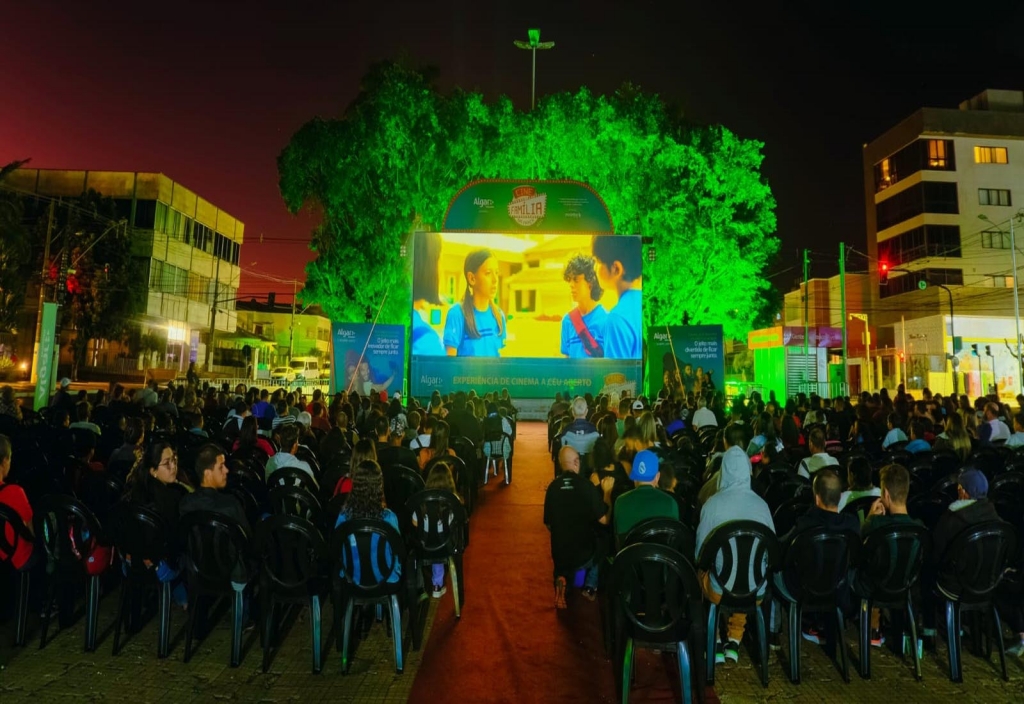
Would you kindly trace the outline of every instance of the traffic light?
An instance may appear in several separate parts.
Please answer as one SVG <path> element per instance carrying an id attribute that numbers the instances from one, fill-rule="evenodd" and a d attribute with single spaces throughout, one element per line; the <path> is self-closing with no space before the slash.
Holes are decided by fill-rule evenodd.
<path id="1" fill-rule="evenodd" d="M 973 356 L 979 356 L 978 345 L 977 343 L 971 345 L 972 353 Z"/>
<path id="2" fill-rule="evenodd" d="M 990 344 L 985 346 L 986 356 L 992 357 L 992 353 Z"/>
<path id="3" fill-rule="evenodd" d="M 879 261 L 878 269 L 879 271 L 879 283 L 883 285 L 887 284 L 889 269 L 889 265 L 887 261 L 881 260 L 883 261 Z"/>
<path id="4" fill-rule="evenodd" d="M 901 350 L 899 353 L 899 361 L 901 362 L 905 361 L 905 355 L 904 351 Z"/>

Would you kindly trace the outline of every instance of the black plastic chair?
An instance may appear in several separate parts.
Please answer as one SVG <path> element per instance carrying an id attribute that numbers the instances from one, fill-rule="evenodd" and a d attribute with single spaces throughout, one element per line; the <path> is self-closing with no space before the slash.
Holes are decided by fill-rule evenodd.
<path id="1" fill-rule="evenodd" d="M 1005 470 L 1006 463 L 1006 459 L 1002 453 L 996 448 L 992 447 L 980 447 L 971 453 L 968 463 L 974 466 L 984 473 L 990 482 Z"/>
<path id="2" fill-rule="evenodd" d="M 790 678 L 794 684 L 800 683 L 800 649 L 802 614 L 806 610 L 828 613 L 836 618 L 835 642 L 843 680 L 849 683 L 847 645 L 843 637 L 844 623 L 840 595 L 860 543 L 857 533 L 810 527 L 794 535 L 786 551 L 781 573 L 800 575 L 795 584 L 787 581 L 786 585 L 793 599 L 790 603 L 789 618 Z M 775 594 L 781 600 L 783 595 Z"/>
<path id="3" fill-rule="evenodd" d="M 709 603 L 706 651 L 707 683 L 714 684 L 715 645 L 721 613 L 741 612 L 756 615 L 762 684 L 768 686 L 768 646 L 764 616 L 760 603 L 767 594 L 769 575 L 778 565 L 780 551 L 777 538 L 771 528 L 759 522 L 743 520 L 727 522 L 711 532 L 702 545 L 698 561 L 698 568 L 706 571 L 721 590 L 720 604 Z"/>
<path id="4" fill-rule="evenodd" d="M 329 582 L 326 575 L 329 558 L 326 543 L 316 524 L 308 520 L 291 515 L 274 515 L 263 521 L 256 530 L 256 553 L 260 562 L 260 593 L 263 624 L 263 673 L 269 669 L 272 648 L 277 629 L 275 606 L 279 603 L 309 605 L 312 649 L 312 672 L 317 675 L 322 670 L 321 604 L 328 591 Z"/>
<path id="5" fill-rule="evenodd" d="M 612 663 L 622 703 L 627 702 L 633 675 L 635 649 L 642 648 L 674 652 L 678 661 L 682 699 L 684 703 L 692 702 L 690 641 L 698 645 L 695 649 L 698 700 L 704 702 L 704 684 L 701 674 L 701 624 L 703 616 L 699 581 L 692 565 L 683 554 L 667 546 L 654 543 L 635 543 L 622 549 L 615 557 L 610 582 L 616 609 L 617 631 L 622 631 L 615 641 L 620 644 Z M 715 660 L 711 650 L 710 661 Z"/>
<path id="6" fill-rule="evenodd" d="M 995 507 L 1000 517 L 1015 526 L 1018 531 L 1024 528 L 1024 471 L 1013 471 L 1001 474 L 992 481 L 989 488 L 988 499 Z"/>
<path id="7" fill-rule="evenodd" d="M 40 639 L 40 650 L 45 646 L 54 597 L 68 586 L 83 581 L 87 583 L 86 621 L 84 647 L 86 652 L 94 652 L 96 643 L 98 612 L 100 592 L 100 574 L 91 575 L 87 572 L 86 563 L 87 556 L 81 550 L 94 541 L 104 545 L 104 537 L 100 523 L 88 508 L 78 500 L 66 495 L 50 495 L 42 499 L 34 510 L 35 535 L 53 569 L 48 575 L 47 593 L 44 604 L 44 614 Z"/>
<path id="8" fill-rule="evenodd" d="M 158 513 L 139 505 L 121 503 L 112 515 L 110 530 L 115 545 L 125 564 L 125 577 L 122 581 L 118 612 L 115 627 L 112 654 L 117 656 L 120 652 L 122 625 L 128 618 L 132 598 L 140 591 L 146 589 L 159 589 L 159 602 L 158 658 L 166 658 L 169 652 L 172 586 L 170 582 L 160 582 L 157 578 L 157 567 L 160 561 L 164 560 L 171 564 L 173 560 L 172 537 L 165 522 Z"/>
<path id="9" fill-rule="evenodd" d="M 236 668 L 240 664 L 243 610 L 243 592 L 233 588 L 232 582 L 248 576 L 246 561 L 248 557 L 248 539 L 239 523 L 222 514 L 205 511 L 195 511 L 182 515 L 178 530 L 183 549 L 182 560 L 189 599 L 189 614 L 185 640 L 184 662 L 190 662 L 198 608 L 202 596 L 228 597 L 232 599 L 232 632 L 230 666 Z"/>
<path id="10" fill-rule="evenodd" d="M 407 586 L 407 552 L 401 537 L 392 527 L 382 520 L 368 519 L 357 519 L 344 522 L 333 531 L 331 542 L 331 553 L 338 559 L 332 573 L 335 628 L 342 637 L 342 671 L 347 674 L 350 663 L 350 646 L 355 606 L 385 606 L 390 615 L 396 672 L 402 674 L 404 667 L 404 656 L 402 636 L 402 600 L 408 601 L 411 629 L 416 629 L 418 606 L 418 599 L 404 599 Z M 402 575 L 395 583 L 386 581 L 396 566 L 401 566 Z M 418 644 L 418 635 L 414 632 L 412 641 Z M 358 576 L 353 573 L 355 564 L 359 566 Z M 383 577 L 378 581 L 374 568 Z M 344 624 L 339 623 L 344 612 Z"/>
<path id="11" fill-rule="evenodd" d="M 289 487 L 299 487 L 313 494 L 319 493 L 319 488 L 317 483 L 310 475 L 300 468 L 288 466 L 280 468 L 271 473 L 267 479 L 267 485 L 269 489 Z"/>
<path id="12" fill-rule="evenodd" d="M 916 680 L 922 678 L 917 646 L 917 631 L 911 591 L 919 576 L 929 544 L 928 530 L 921 525 L 905 524 L 875 530 L 869 533 L 862 543 L 856 569 L 856 576 L 852 584 L 854 592 L 860 599 L 860 675 L 867 680 L 871 678 L 870 655 L 870 621 L 872 608 L 900 609 L 906 612 L 910 632 Z"/>
<path id="13" fill-rule="evenodd" d="M 8 556 L 8 561 L 13 557 L 22 542 L 34 543 L 34 539 L 18 514 L 7 504 L 0 503 L 0 552 Z M 20 647 L 25 644 L 27 625 L 29 588 L 30 588 L 30 569 L 14 570 L 18 577 L 18 593 L 14 647 Z M 12 540 L 7 540 L 7 532 L 9 526 L 14 536 Z"/>
<path id="14" fill-rule="evenodd" d="M 462 557 L 466 547 L 469 530 L 469 524 L 464 507 L 455 495 L 445 490 L 424 490 L 410 497 L 406 508 L 415 519 L 409 547 L 419 567 L 445 563 L 452 586 L 455 616 L 460 620 L 465 597 L 465 586 Z"/>
<path id="15" fill-rule="evenodd" d="M 872 507 L 879 497 L 873 496 L 863 496 L 847 503 L 843 508 L 842 513 L 856 517 L 859 522 L 863 524 Z"/>
<path id="16" fill-rule="evenodd" d="M 468 438 L 464 436 L 459 436 L 452 439 L 451 444 L 452 449 L 456 452 L 456 456 L 461 460 L 466 469 L 465 475 L 462 479 L 462 483 L 457 485 L 462 495 L 467 515 L 471 515 L 475 507 L 477 490 L 477 478 L 479 471 L 483 464 L 483 459 L 475 444 Z"/>
<path id="17" fill-rule="evenodd" d="M 763 498 L 773 512 L 787 500 L 800 496 L 813 503 L 811 480 L 795 474 L 791 474 L 786 480 L 781 482 L 771 482 Z"/>
<path id="18" fill-rule="evenodd" d="M 992 521 L 966 528 L 953 540 L 940 560 L 940 564 L 952 568 L 954 584 L 939 584 L 938 594 L 944 599 L 948 641 L 950 677 L 954 683 L 963 683 L 961 655 L 961 612 L 966 611 L 990 612 L 995 624 L 995 640 L 998 647 L 1003 679 L 1008 681 L 1000 616 L 993 600 L 996 591 L 1011 560 L 1017 557 L 1017 536 L 1012 526 L 1002 521 Z"/>
<path id="19" fill-rule="evenodd" d="M 303 519 L 319 527 L 325 525 L 325 518 L 323 508 L 315 495 L 300 487 L 278 487 L 271 489 L 269 501 L 272 514 L 278 515 L 291 516 Z"/>
<path id="20" fill-rule="evenodd" d="M 797 495 L 782 502 L 773 512 L 773 522 L 778 535 L 784 535 L 795 527 L 798 519 L 806 514 L 814 504 L 811 496 L 804 491 Z"/>
<path id="21" fill-rule="evenodd" d="M 124 484 L 114 476 L 106 472 L 100 472 L 90 471 L 81 478 L 76 496 L 81 501 L 89 508 L 102 525 L 105 525 L 121 502 L 121 498 L 124 493 Z"/>
<path id="22" fill-rule="evenodd" d="M 411 515 L 408 510 L 407 504 L 410 497 L 425 489 L 425 483 L 422 475 L 415 470 L 401 465 L 393 465 L 382 468 L 385 499 L 388 506 L 398 516 L 401 536 L 409 535 L 411 530 Z"/>
<path id="23" fill-rule="evenodd" d="M 623 548 L 639 543 L 649 543 L 662 545 L 673 549 L 683 555 L 693 555 L 695 551 L 695 538 L 694 531 L 681 521 L 664 517 L 657 517 L 644 520 L 637 524 L 627 533 L 622 542 Z"/>

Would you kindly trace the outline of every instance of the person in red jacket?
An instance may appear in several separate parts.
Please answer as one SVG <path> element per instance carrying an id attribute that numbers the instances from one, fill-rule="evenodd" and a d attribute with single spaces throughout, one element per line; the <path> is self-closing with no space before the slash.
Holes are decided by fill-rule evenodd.
<path id="1" fill-rule="evenodd" d="M 0 434 L 0 503 L 10 507 L 19 515 L 29 534 L 33 534 L 33 513 L 25 492 L 20 486 L 5 483 L 11 466 L 12 449 L 9 437 Z M 13 556 L 0 551 L 0 560 L 10 560 L 13 567 L 17 570 L 22 569 L 28 562 L 32 555 L 34 544 L 31 540 L 19 539 L 15 536 L 14 526 L 5 525 L 5 541 L 16 545 Z"/>

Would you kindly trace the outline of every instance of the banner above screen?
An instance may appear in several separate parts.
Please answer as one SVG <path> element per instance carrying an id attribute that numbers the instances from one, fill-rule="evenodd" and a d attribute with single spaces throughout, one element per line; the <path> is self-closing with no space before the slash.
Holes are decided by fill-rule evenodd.
<path id="1" fill-rule="evenodd" d="M 462 189 L 452 200 L 447 211 L 442 230 L 448 232 L 568 234 L 612 234 L 614 230 L 611 217 L 601 197 L 585 183 L 567 180 L 547 181 L 480 180 L 472 182 Z"/>

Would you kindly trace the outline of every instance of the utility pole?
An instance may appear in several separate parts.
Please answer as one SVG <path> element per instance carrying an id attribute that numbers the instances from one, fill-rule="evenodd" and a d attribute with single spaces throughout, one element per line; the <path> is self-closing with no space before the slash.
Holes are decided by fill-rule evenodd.
<path id="1" fill-rule="evenodd" d="M 950 331 L 952 355 L 950 359 L 953 378 L 953 386 L 954 394 L 959 395 L 957 370 L 959 363 L 957 356 L 954 322 L 954 307 L 952 293 L 950 289 L 946 286 L 941 284 L 936 284 L 937 287 L 944 290 L 948 296 L 950 316 Z"/>
<path id="2" fill-rule="evenodd" d="M 538 49 L 542 50 L 546 50 L 554 48 L 555 42 L 540 42 L 540 29 L 532 28 L 528 30 L 528 41 L 515 40 L 514 45 L 518 48 L 531 51 L 532 55 L 531 86 L 531 113 L 535 106 L 536 65 L 536 53 Z"/>
<path id="3" fill-rule="evenodd" d="M 839 266 L 841 309 L 841 314 L 843 322 L 842 333 L 842 345 L 843 359 L 842 368 L 843 383 L 848 390 L 848 331 L 846 307 L 846 286 L 845 263 L 845 244 L 840 242 Z M 845 389 L 840 395 L 846 395 Z"/>
<path id="4" fill-rule="evenodd" d="M 289 344 L 289 365 L 294 353 L 293 349 L 294 337 L 294 327 L 296 306 L 297 284 L 297 280 L 293 280 L 293 295 L 291 307 L 290 329 Z"/>
<path id="5" fill-rule="evenodd" d="M 1016 258 L 1015 236 L 1014 219 L 1020 215 L 1020 211 L 1016 215 L 1010 218 L 1010 232 L 1011 258 L 1013 273 L 1014 302 L 1016 334 L 1017 364 L 1017 385 L 1020 392 L 1024 392 L 1024 380 L 1021 375 L 1024 375 L 1024 361 L 1021 356 L 1022 350 L 1020 323 L 1019 293 L 1018 284 L 1018 276 Z"/>
<path id="6" fill-rule="evenodd" d="M 51 241 L 55 212 L 55 201 L 51 200 L 45 241 L 41 275 L 36 328 L 36 339 L 34 345 L 34 350 L 31 373 L 31 381 L 34 385 L 38 380 L 38 361 L 42 332 L 41 328 L 43 305 L 45 298 L 45 281 L 49 274 Z"/>
<path id="7" fill-rule="evenodd" d="M 808 354 L 809 330 L 809 286 L 808 282 L 809 264 L 809 250 L 803 249 L 803 272 L 804 306 L 804 336 L 803 353 L 806 357 Z"/>
<path id="8" fill-rule="evenodd" d="M 221 259 L 215 251 L 214 255 L 216 262 L 214 281 L 214 295 L 211 304 L 211 318 L 209 336 L 209 343 L 207 351 L 207 358 L 206 369 L 207 373 L 212 374 L 214 350 L 216 314 L 219 292 L 219 271 Z"/>

